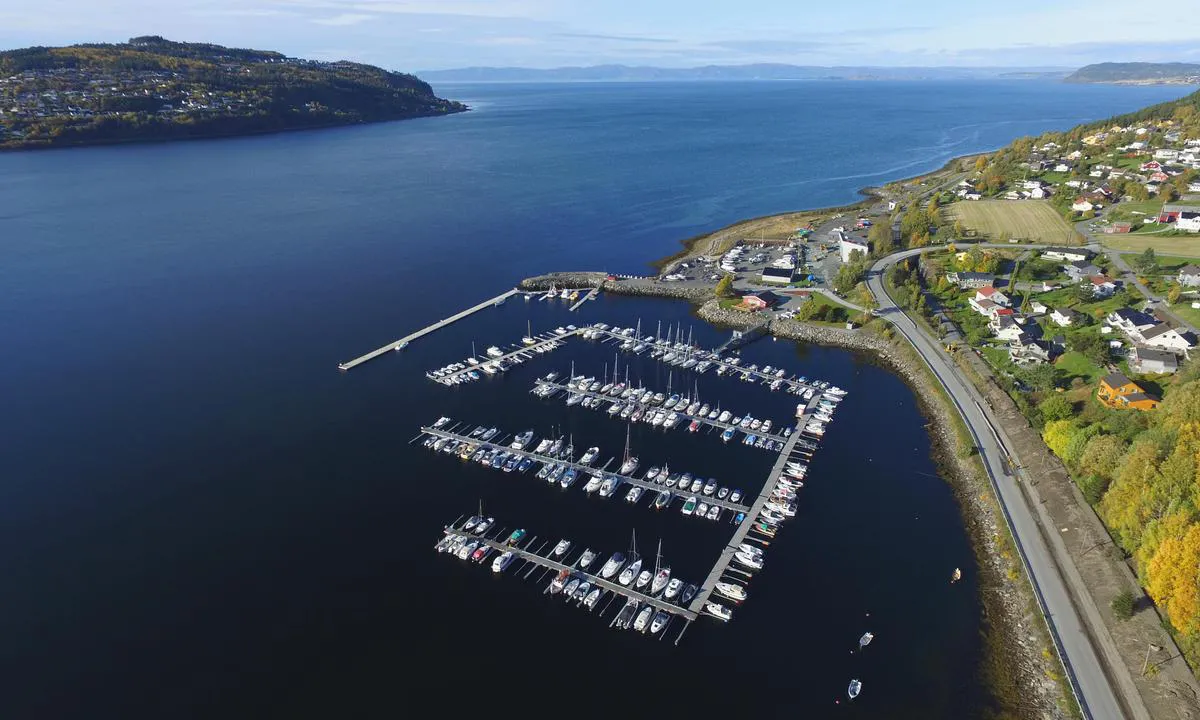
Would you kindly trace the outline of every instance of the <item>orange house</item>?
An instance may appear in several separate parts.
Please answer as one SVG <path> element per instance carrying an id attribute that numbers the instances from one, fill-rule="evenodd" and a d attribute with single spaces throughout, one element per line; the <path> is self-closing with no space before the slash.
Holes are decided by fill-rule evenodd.
<path id="1" fill-rule="evenodd" d="M 1159 400 L 1151 395 L 1147 394 L 1144 389 L 1120 373 L 1112 373 L 1101 378 L 1096 398 L 1105 406 L 1116 409 L 1134 409 L 1144 411 L 1153 410 L 1158 406 Z"/>

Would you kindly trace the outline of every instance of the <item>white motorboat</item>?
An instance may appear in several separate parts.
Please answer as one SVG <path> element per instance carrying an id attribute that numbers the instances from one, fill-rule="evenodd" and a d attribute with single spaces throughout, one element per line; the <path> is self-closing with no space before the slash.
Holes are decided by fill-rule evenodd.
<path id="1" fill-rule="evenodd" d="M 679 593 L 683 585 L 683 581 L 677 578 L 672 578 L 667 585 L 664 594 L 664 598 L 670 600 L 674 599 Z"/>
<path id="2" fill-rule="evenodd" d="M 633 562 L 623 569 L 618 577 L 618 581 L 621 585 L 628 586 L 633 582 L 641 570 L 642 564 L 641 558 L 636 558 Z"/>
<path id="3" fill-rule="evenodd" d="M 629 598 L 626 603 L 622 608 L 617 617 L 615 622 L 616 626 L 622 629 L 627 629 L 631 626 L 640 603 L 637 599 Z"/>
<path id="4" fill-rule="evenodd" d="M 671 569 L 668 567 L 661 567 L 655 575 L 651 587 L 651 594 L 656 595 L 667 587 L 670 581 Z"/>
<path id="5" fill-rule="evenodd" d="M 648 629 L 654 610 L 652 605 L 646 605 L 638 614 L 634 623 L 634 631 L 643 632 Z"/>
<path id="6" fill-rule="evenodd" d="M 624 461 L 619 470 L 620 474 L 627 475 L 635 471 L 639 463 L 639 459 L 635 457 L 630 457 Z"/>
<path id="7" fill-rule="evenodd" d="M 630 488 L 625 498 L 628 503 L 637 503 L 643 493 L 643 489 L 639 486 L 635 486 Z"/>
<path id="8" fill-rule="evenodd" d="M 590 476 L 588 481 L 584 487 L 584 491 L 589 494 L 598 490 L 599 490 L 604 480 L 602 476 L 598 474 L 594 474 Z"/>
<path id="9" fill-rule="evenodd" d="M 699 478 L 695 478 L 691 483 L 690 492 L 695 493 L 699 493 L 703 486 L 703 480 Z"/>
<path id="10" fill-rule="evenodd" d="M 710 506 L 706 516 L 707 520 L 715 521 L 719 519 L 721 511 L 720 507 L 716 505 Z"/>
<path id="11" fill-rule="evenodd" d="M 754 557 L 761 558 L 764 553 L 762 549 L 756 546 L 744 542 L 739 545 L 738 551 Z"/>
<path id="12" fill-rule="evenodd" d="M 696 508 L 699 499 L 694 495 L 687 498 L 684 503 L 681 511 L 683 515 L 687 516 L 692 515 Z"/>
<path id="13" fill-rule="evenodd" d="M 866 632 L 860 637 L 859 644 L 860 650 L 864 648 L 871 643 L 874 638 L 874 634 L 870 632 Z"/>
<path id="14" fill-rule="evenodd" d="M 589 465 L 596 460 L 600 451 L 598 447 L 594 446 L 589 448 L 580 459 L 580 463 L 584 465 Z"/>
<path id="15" fill-rule="evenodd" d="M 857 698 L 861 691 L 862 687 L 861 681 L 857 679 L 852 679 L 849 684 L 847 692 L 848 696 L 851 700 Z"/>
<path id="16" fill-rule="evenodd" d="M 473 531 L 475 535 L 482 535 L 494 524 L 494 518 L 490 517 L 483 520 L 478 524 L 475 527 Z"/>
<path id="17" fill-rule="evenodd" d="M 619 571 L 625 562 L 625 557 L 623 553 L 619 552 L 615 552 L 605 564 L 602 568 L 600 572 L 601 577 L 605 579 L 609 579 Z"/>
<path id="18" fill-rule="evenodd" d="M 564 598 L 568 599 L 572 598 L 581 581 L 581 578 L 571 578 L 564 587 L 563 592 Z"/>
<path id="19" fill-rule="evenodd" d="M 635 588 L 641 590 L 645 588 L 650 583 L 653 578 L 653 573 L 649 570 L 644 569 L 639 573 L 634 585 Z"/>
<path id="20" fill-rule="evenodd" d="M 761 557 L 756 557 L 740 552 L 734 554 L 734 560 L 745 567 L 755 570 L 760 570 L 763 566 L 763 561 Z"/>
<path id="21" fill-rule="evenodd" d="M 714 586 L 714 590 L 722 596 L 736 602 L 742 602 L 747 598 L 747 594 L 743 586 L 732 583 L 724 582 L 717 582 Z"/>
<path id="22" fill-rule="evenodd" d="M 698 505 L 695 513 L 697 517 L 703 518 L 707 516 L 708 511 L 709 507 L 707 503 L 702 500 Z"/>
<path id="23" fill-rule="evenodd" d="M 493 572 L 498 573 L 503 572 L 512 562 L 515 556 L 512 551 L 507 551 L 493 560 L 492 568 Z"/>
<path id="24" fill-rule="evenodd" d="M 710 601 L 705 604 L 705 610 L 711 615 L 723 621 L 728 621 L 732 615 L 731 609 L 719 603 Z"/>
<path id="25" fill-rule="evenodd" d="M 663 490 L 658 493 L 654 503 L 654 507 L 657 511 L 663 509 L 669 505 L 673 496 L 669 491 Z"/>
<path id="26" fill-rule="evenodd" d="M 599 588 L 593 588 L 588 594 L 583 601 L 583 604 L 590 609 L 593 609 L 598 601 L 603 591 Z"/>
<path id="27" fill-rule="evenodd" d="M 571 546 L 571 540 L 563 539 L 557 543 L 552 552 L 553 557 L 561 557 L 567 553 Z"/>
<path id="28" fill-rule="evenodd" d="M 717 482 L 713 479 L 709 479 L 704 485 L 702 489 L 703 494 L 706 495 L 711 496 L 717 488 Z"/>
<path id="29" fill-rule="evenodd" d="M 619 476 L 611 475 L 604 480 L 599 489 L 599 495 L 602 497 L 609 497 L 613 495 L 620 481 Z"/>
<path id="30" fill-rule="evenodd" d="M 511 443 L 512 449 L 521 450 L 533 439 L 533 430 L 527 430 L 517 435 Z"/>
<path id="31" fill-rule="evenodd" d="M 577 566 L 581 569 L 587 569 L 595 559 L 596 553 L 588 548 L 584 552 L 577 562 Z"/>
<path id="32" fill-rule="evenodd" d="M 650 468 L 647 472 L 643 479 L 649 482 L 654 481 L 658 476 L 661 471 L 659 467 L 655 466 Z"/>
<path id="33" fill-rule="evenodd" d="M 651 634 L 656 634 L 665 627 L 669 619 L 669 615 L 665 611 L 659 610 L 654 616 L 650 629 Z"/>

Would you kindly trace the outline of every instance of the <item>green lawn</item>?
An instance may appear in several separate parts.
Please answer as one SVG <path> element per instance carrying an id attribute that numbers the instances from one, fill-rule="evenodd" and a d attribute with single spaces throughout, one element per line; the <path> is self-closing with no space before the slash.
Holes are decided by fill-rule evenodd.
<path id="1" fill-rule="evenodd" d="M 1087 384 L 1095 383 L 1106 371 L 1079 352 L 1069 351 L 1060 356 L 1055 362 L 1056 367 L 1068 381 L 1074 377 L 1083 378 Z"/>
<path id="2" fill-rule="evenodd" d="M 1171 306 L 1171 310 L 1184 320 L 1194 325 L 1200 325 L 1200 309 L 1193 309 L 1191 306 L 1191 300 L 1184 300 L 1184 301 Z"/>
<path id="3" fill-rule="evenodd" d="M 1197 262 L 1195 258 L 1191 258 L 1179 256 L 1157 255 L 1156 260 L 1161 273 L 1166 273 L 1174 275 L 1178 269 L 1185 265 Z M 1136 263 L 1141 257 L 1141 253 L 1121 253 L 1121 258 L 1132 267 L 1136 267 Z"/>
<path id="4" fill-rule="evenodd" d="M 1001 371 L 1010 373 L 1014 371 L 1016 367 L 1011 361 L 1007 347 L 988 346 L 980 347 L 980 351 L 992 366 Z"/>

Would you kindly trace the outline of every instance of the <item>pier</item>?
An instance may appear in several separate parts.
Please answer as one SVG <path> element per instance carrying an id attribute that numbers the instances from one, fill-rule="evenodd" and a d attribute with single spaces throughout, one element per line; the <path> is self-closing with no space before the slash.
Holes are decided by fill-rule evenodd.
<path id="1" fill-rule="evenodd" d="M 523 362 L 533 359 L 536 354 L 542 354 L 556 348 L 567 339 L 581 332 L 577 329 L 544 334 L 532 337 L 533 342 L 520 345 L 498 356 L 487 356 L 483 358 L 476 358 L 478 364 L 462 363 L 462 368 L 437 375 L 428 372 L 430 378 L 447 385 L 454 385 L 473 370 L 482 369 L 486 372 L 491 368 L 491 374 L 501 371 L 505 364 Z"/>
<path id="2" fill-rule="evenodd" d="M 497 442 L 485 441 L 455 432 L 423 425 L 420 430 L 422 434 L 455 440 L 476 445 L 476 450 L 482 447 L 495 448 L 542 463 L 562 465 L 566 468 L 573 468 L 580 474 L 575 483 L 587 482 L 581 476 L 588 474 L 597 474 L 606 477 L 617 477 L 620 481 L 617 488 L 627 485 L 641 487 L 644 491 L 642 500 L 649 494 L 652 505 L 654 496 L 658 491 L 663 490 L 670 492 L 672 496 L 671 501 L 664 509 L 669 509 L 678 500 L 682 501 L 694 494 L 702 501 L 711 506 L 716 506 L 734 513 L 749 513 L 750 507 L 743 504 L 719 499 L 714 495 L 710 496 L 683 491 L 653 482 L 614 472 L 603 471 L 603 466 L 581 464 L 571 459 L 561 459 L 527 450 L 517 450 Z M 613 494 L 604 499 L 616 498 L 617 492 L 615 488 Z"/>
<path id="3" fill-rule="evenodd" d="M 339 370 L 346 371 L 380 356 L 390 351 L 401 349 L 405 344 L 438 330 L 479 311 L 502 303 L 508 298 L 518 293 L 515 288 L 482 302 L 447 318 L 438 321 L 422 329 L 401 338 L 373 351 L 349 361 L 338 364 Z"/>
<path id="4" fill-rule="evenodd" d="M 506 527 L 491 537 L 477 536 L 458 527 L 450 526 L 444 532 L 465 535 L 484 544 L 501 553 L 512 550 L 516 560 L 523 560 L 556 573 L 566 570 L 574 576 L 591 582 L 592 586 L 625 598 L 638 600 L 641 608 L 647 605 L 689 621 L 694 620 L 698 614 L 691 609 L 683 607 L 664 599 L 645 594 L 635 589 L 632 582 L 627 586 L 601 578 L 598 574 L 576 568 L 573 563 L 567 564 L 530 550 L 534 540 L 527 542 L 525 548 L 510 545 L 500 538 Z M 603 566 L 604 558 L 599 555 L 590 567 Z"/>
<path id="5" fill-rule="evenodd" d="M 569 311 L 573 312 L 583 305 L 586 302 L 595 298 L 599 292 L 599 287 L 595 288 L 592 288 L 589 292 L 576 302 L 569 308 Z"/>
<path id="6" fill-rule="evenodd" d="M 664 411 L 662 407 L 604 394 L 576 388 L 544 379 L 535 380 L 536 387 L 552 388 L 554 392 L 542 396 L 549 398 L 560 392 L 588 397 L 612 404 L 625 404 L 633 402 L 646 410 L 655 410 Z M 729 422 L 722 422 L 716 419 L 687 414 L 686 411 L 676 411 L 678 416 L 682 419 L 676 427 L 692 420 L 723 432 L 731 428 L 748 436 L 752 435 L 779 443 L 784 443 L 789 439 L 779 432 L 768 432 L 764 433 L 760 430 L 753 430 L 748 427 L 744 428 Z"/>

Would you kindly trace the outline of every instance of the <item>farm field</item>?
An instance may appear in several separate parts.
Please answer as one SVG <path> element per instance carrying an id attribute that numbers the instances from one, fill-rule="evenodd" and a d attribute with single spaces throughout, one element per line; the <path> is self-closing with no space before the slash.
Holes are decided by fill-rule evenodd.
<path id="1" fill-rule="evenodd" d="M 978 200 L 957 202 L 946 207 L 943 212 L 950 221 L 960 221 L 967 228 L 995 242 L 1006 234 L 1011 239 L 1027 240 L 1036 242 L 1064 244 L 1072 241 L 1074 231 L 1047 202 L 1037 201 Z"/>

